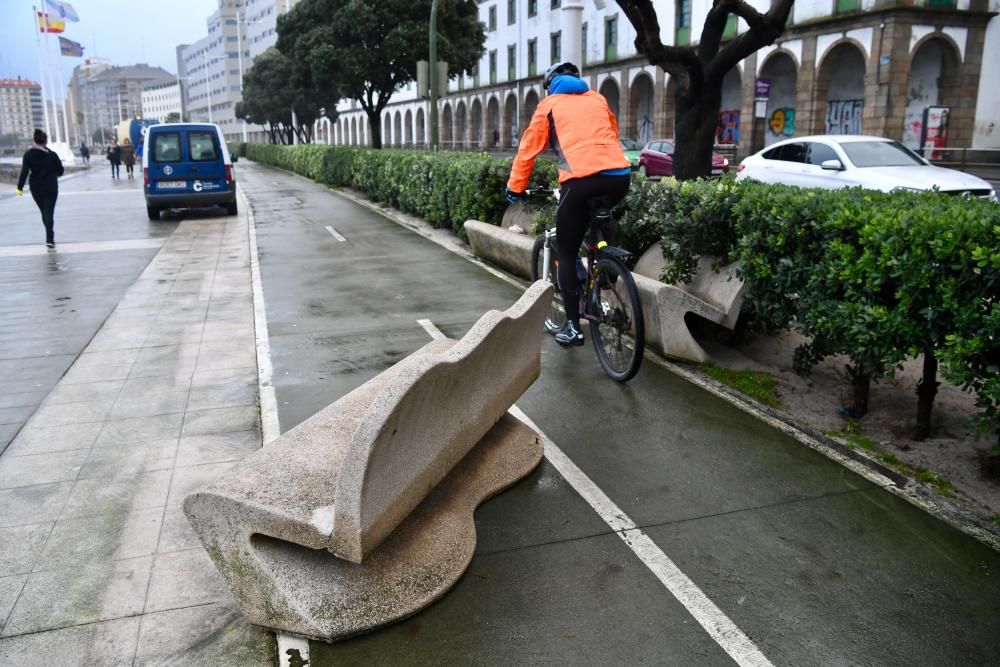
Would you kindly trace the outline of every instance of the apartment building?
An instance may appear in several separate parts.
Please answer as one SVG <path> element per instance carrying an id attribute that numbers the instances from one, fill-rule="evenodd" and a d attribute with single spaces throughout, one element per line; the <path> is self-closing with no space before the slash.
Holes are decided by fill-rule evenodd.
<path id="1" fill-rule="evenodd" d="M 18 77 L 17 79 L 0 79 L 0 135 L 14 135 L 21 140 L 31 140 L 35 128 L 45 128 L 41 87 L 38 83 Z"/>
<path id="2" fill-rule="evenodd" d="M 744 155 L 785 137 L 829 133 L 875 134 L 894 138 L 916 148 L 922 143 L 924 109 L 940 106 L 948 108 L 947 145 L 1000 147 L 1000 77 L 995 70 L 983 70 L 984 53 L 1000 54 L 1000 19 L 994 18 L 1000 0 L 796 0 L 786 33 L 774 44 L 746 58 L 725 78 L 717 141 Z M 504 149 L 513 147 L 543 94 L 540 76 L 552 62 L 577 61 L 590 87 L 604 94 L 618 118 L 621 135 L 641 141 L 673 134 L 675 81 L 635 52 L 635 31 L 615 3 L 590 0 L 486 0 L 478 4 L 487 35 L 485 49 L 475 73 L 450 82 L 448 95 L 439 101 L 440 138 L 444 146 Z M 418 99 L 412 86 L 397 93 L 382 115 L 382 140 L 386 146 L 424 145 L 427 141 L 427 101 Z M 654 1 L 664 44 L 684 45 L 697 42 L 711 0 Z M 339 117 L 328 130 L 331 143 L 365 145 L 371 140 L 364 113 L 347 101 L 338 106 Z M 733 38 L 748 28 L 742 19 L 731 16 L 724 37 Z M 770 3 L 754 0 L 753 4 L 764 12 Z"/>
<path id="3" fill-rule="evenodd" d="M 176 77 L 166 70 L 143 63 L 125 66 L 112 66 L 109 61 L 101 59 L 90 59 L 82 65 L 76 67 L 70 82 L 68 94 L 72 102 L 71 108 L 78 111 L 71 120 L 76 127 L 75 135 L 94 143 L 103 142 L 115 131 L 120 121 L 141 117 L 143 110 L 142 96 L 145 87 L 175 82 Z"/>
<path id="4" fill-rule="evenodd" d="M 178 80 L 173 80 L 169 82 L 161 82 L 148 85 L 142 91 L 142 117 L 147 120 L 152 119 L 163 121 L 171 114 L 176 114 L 179 120 L 182 113 L 180 84 Z"/>

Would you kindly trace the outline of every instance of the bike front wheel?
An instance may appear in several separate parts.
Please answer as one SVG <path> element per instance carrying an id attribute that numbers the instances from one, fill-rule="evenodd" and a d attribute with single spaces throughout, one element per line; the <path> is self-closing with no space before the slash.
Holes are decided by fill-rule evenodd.
<path id="1" fill-rule="evenodd" d="M 550 241 L 550 259 L 548 268 L 544 266 L 544 246 L 545 240 L 544 235 L 540 235 L 535 241 L 531 255 L 531 282 L 542 280 L 552 283 L 554 290 L 552 301 L 544 323 L 545 330 L 554 335 L 565 323 L 566 319 L 562 304 L 562 299 L 558 284 L 556 250 L 554 241 Z"/>
<path id="2" fill-rule="evenodd" d="M 594 318 L 590 322 L 591 335 L 598 358 L 607 375 L 616 381 L 625 382 L 632 378 L 638 371 L 642 361 L 644 349 L 644 320 L 638 290 L 630 271 L 618 260 L 608 257 L 601 257 L 597 262 L 594 274 L 596 283 L 591 298 L 590 311 Z"/>

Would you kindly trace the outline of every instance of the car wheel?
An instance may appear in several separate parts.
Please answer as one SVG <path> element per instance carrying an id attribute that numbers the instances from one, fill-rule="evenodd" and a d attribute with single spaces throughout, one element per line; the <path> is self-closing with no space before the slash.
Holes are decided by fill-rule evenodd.
<path id="1" fill-rule="evenodd" d="M 155 206 L 147 205 L 147 215 L 150 220 L 160 220 L 160 208 Z"/>
<path id="2" fill-rule="evenodd" d="M 238 214 L 238 205 L 236 201 L 226 204 L 227 215 L 234 216 Z"/>
<path id="3" fill-rule="evenodd" d="M 645 165 L 641 164 L 638 170 L 639 174 L 645 178 L 648 178 L 648 175 L 647 170 Z"/>

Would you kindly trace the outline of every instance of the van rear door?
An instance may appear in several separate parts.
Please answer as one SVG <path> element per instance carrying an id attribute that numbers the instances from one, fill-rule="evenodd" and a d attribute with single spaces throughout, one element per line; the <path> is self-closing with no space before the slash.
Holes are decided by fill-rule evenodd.
<path id="1" fill-rule="evenodd" d="M 213 127 L 189 128 L 183 131 L 183 148 L 187 158 L 178 171 L 189 183 L 190 189 L 194 192 L 223 192 L 227 190 L 227 185 L 224 160 L 217 131 Z"/>
<path id="2" fill-rule="evenodd" d="M 148 162 L 149 194 L 165 194 L 183 192 L 188 189 L 188 184 L 185 178 L 178 173 L 182 157 L 182 133 L 177 129 L 172 129 L 168 131 L 150 131 L 149 144 L 146 148 Z"/>

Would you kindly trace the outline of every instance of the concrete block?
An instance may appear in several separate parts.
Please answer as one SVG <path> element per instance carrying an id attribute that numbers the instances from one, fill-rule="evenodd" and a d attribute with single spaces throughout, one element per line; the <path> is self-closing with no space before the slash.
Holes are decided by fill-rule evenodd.
<path id="1" fill-rule="evenodd" d="M 551 299 L 552 286 L 538 282 L 507 312 L 490 311 L 459 341 L 434 341 L 283 435 L 186 500 L 184 510 L 250 623 L 329 641 L 364 632 L 414 613 L 439 597 L 462 576 L 476 545 L 473 512 L 478 504 L 529 473 L 542 458 L 542 446 L 536 434 L 505 412 L 539 375 L 542 324 Z"/>
<path id="2" fill-rule="evenodd" d="M 516 233 L 480 221 L 470 220 L 465 222 L 465 229 L 474 253 L 478 256 L 524 279 L 530 279 L 531 271 L 531 252 L 535 237 L 528 235 Z"/>

